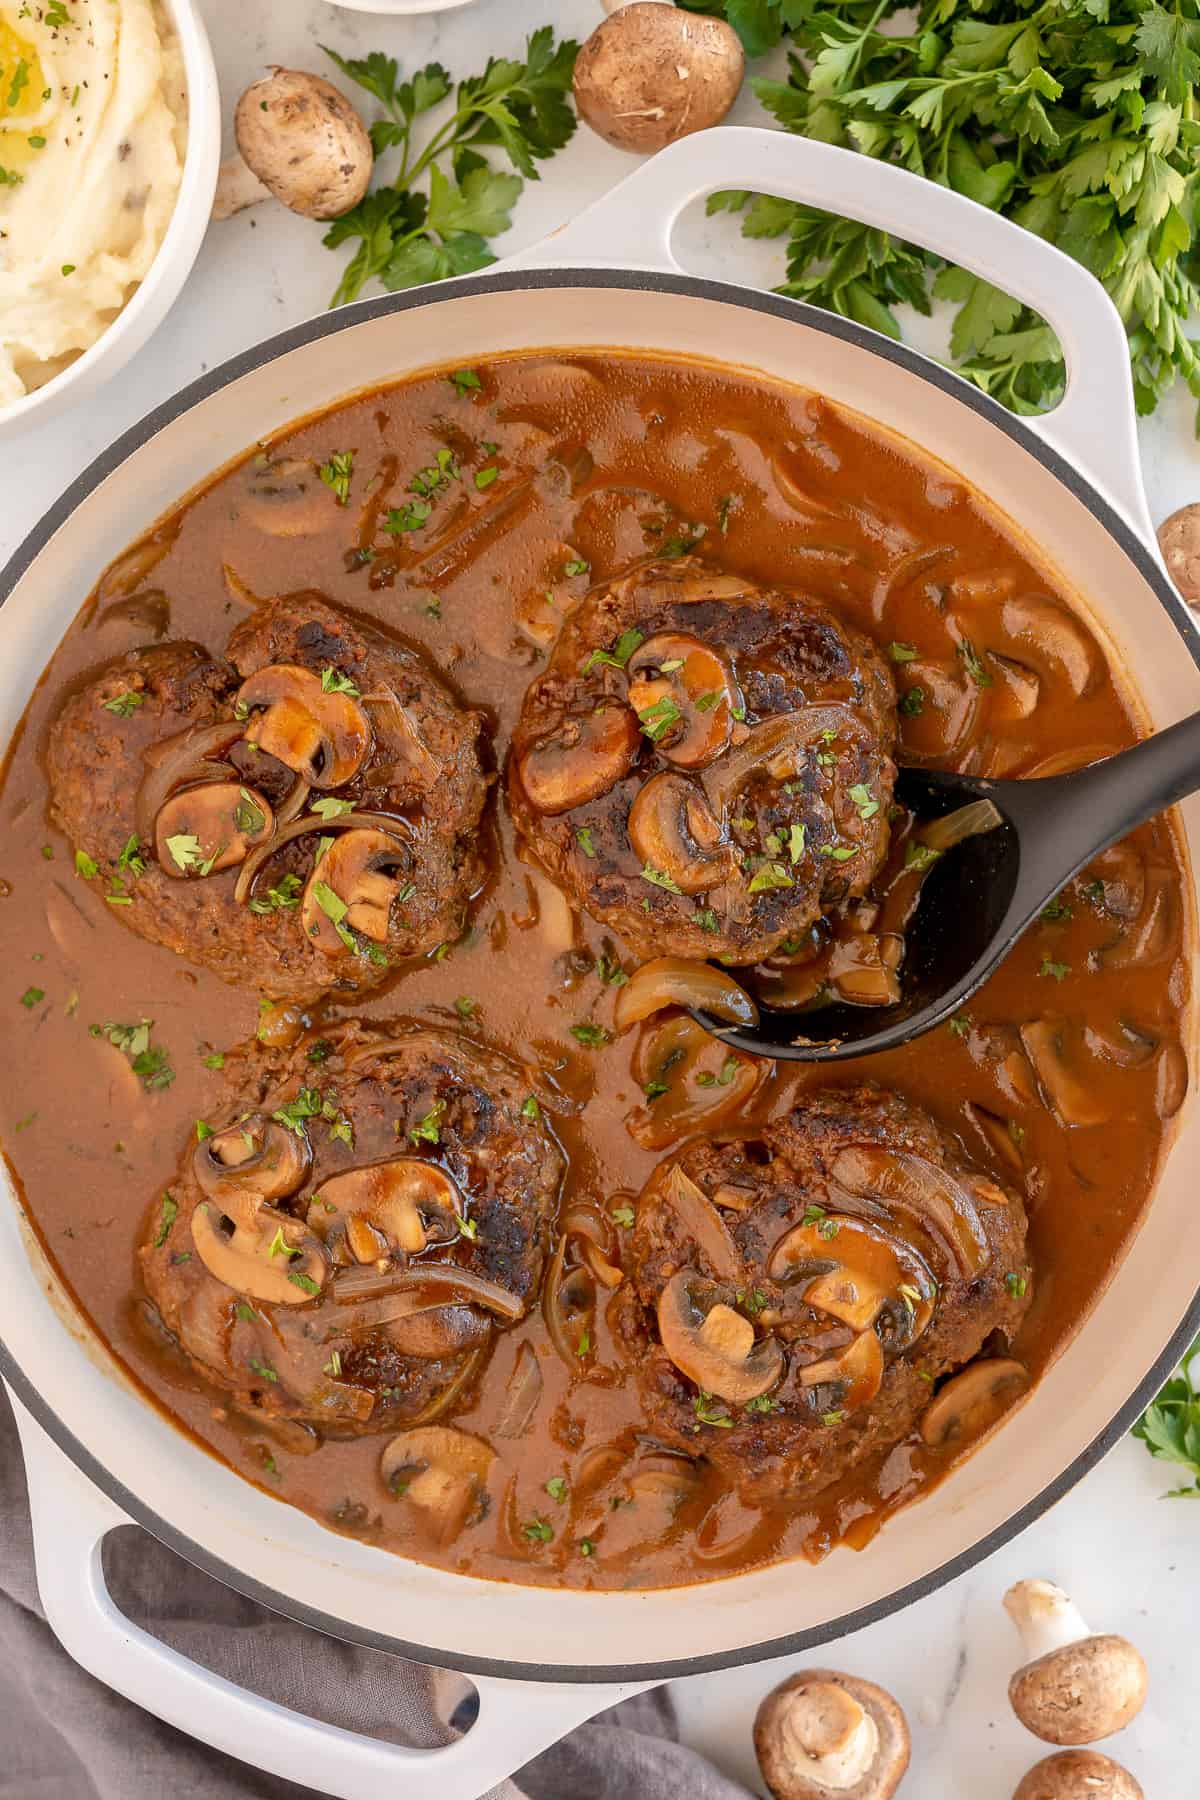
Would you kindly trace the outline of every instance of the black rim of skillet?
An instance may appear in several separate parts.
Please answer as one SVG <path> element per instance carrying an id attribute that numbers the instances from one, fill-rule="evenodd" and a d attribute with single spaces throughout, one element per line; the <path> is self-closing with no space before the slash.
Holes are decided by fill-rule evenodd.
<path id="1" fill-rule="evenodd" d="M 896 365 L 978 414 L 1032 457 L 1093 514 L 1165 608 L 1193 662 L 1200 670 L 1200 631 L 1150 553 L 1126 521 L 1075 468 L 1017 417 L 947 368 L 854 322 L 799 302 L 704 278 L 648 272 L 567 268 L 462 278 L 450 284 L 364 302 L 305 321 L 239 354 L 194 381 L 145 416 L 97 457 L 35 526 L 0 574 L 0 605 L 74 509 L 134 452 L 193 406 L 278 357 L 357 324 L 472 294 L 569 288 L 665 293 L 705 300 L 802 324 Z M 51 1408 L 0 1337 L 0 1373 L 60 1450 L 130 1518 L 186 1560 L 262 1606 L 340 1639 L 417 1661 L 473 1674 L 531 1681 L 591 1684 L 675 1679 L 810 1650 L 877 1622 L 931 1594 L 997 1550 L 1041 1517 L 1108 1453 L 1153 1398 L 1200 1327 L 1200 1287 L 1163 1351 L 1107 1427 L 1027 1504 L 964 1551 L 905 1586 L 833 1620 L 772 1639 L 700 1656 L 599 1666 L 557 1662 L 530 1663 L 468 1655 L 372 1631 L 278 1592 L 205 1550 L 148 1507 L 92 1456 Z M 704 1604 L 708 1583 L 675 1590 L 681 1609 Z M 509 1590 L 497 1583 L 497 1603 Z M 631 1609 L 629 1627 L 636 1633 L 636 1615 Z"/>

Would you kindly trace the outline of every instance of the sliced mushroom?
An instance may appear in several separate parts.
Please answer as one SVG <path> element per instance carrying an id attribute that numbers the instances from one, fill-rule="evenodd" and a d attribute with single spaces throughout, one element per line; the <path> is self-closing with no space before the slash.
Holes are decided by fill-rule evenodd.
<path id="1" fill-rule="evenodd" d="M 308 1226 L 330 1245 L 343 1236 L 350 1253 L 358 1263 L 373 1263 L 393 1249 L 414 1256 L 431 1244 L 452 1242 L 459 1234 L 458 1220 L 466 1215 L 466 1204 L 456 1183 L 436 1165 L 412 1156 L 349 1170 L 324 1182 L 309 1204 Z"/>
<path id="2" fill-rule="evenodd" d="M 627 829 L 633 849 L 644 865 L 670 878 L 684 895 L 696 895 L 720 886 L 738 873 L 738 856 L 702 792 L 686 776 L 663 771 L 650 779 L 638 792 L 629 811 Z"/>
<path id="3" fill-rule="evenodd" d="M 554 731 L 535 742 L 522 756 L 518 765 L 521 784 L 532 805 L 542 814 L 558 815 L 604 795 L 630 771 L 638 755 L 640 738 L 636 716 L 624 704 L 607 703 L 586 714 L 571 715 Z"/>
<path id="4" fill-rule="evenodd" d="M 288 539 L 316 535 L 328 529 L 334 504 L 330 491 L 320 480 L 316 465 L 308 459 L 289 456 L 270 458 L 264 454 L 251 464 L 245 495 L 238 507 L 240 520 L 271 538 Z"/>
<path id="5" fill-rule="evenodd" d="M 869 1403 L 879 1393 L 884 1371 L 884 1361 L 881 1343 L 874 1330 L 868 1329 L 858 1334 L 847 1348 L 837 1356 L 806 1365 L 800 1372 L 800 1384 L 807 1388 L 828 1384 L 844 1385 L 845 1391 L 840 1397 L 840 1408 L 849 1412 Z"/>
<path id="6" fill-rule="evenodd" d="M 831 1190 L 855 1198 L 875 1198 L 890 1210 L 903 1212 L 931 1231 L 965 1278 L 974 1278 L 990 1263 L 990 1248 L 971 1196 L 943 1169 L 912 1152 L 887 1150 L 875 1145 L 855 1145 L 839 1152 L 833 1162 Z"/>
<path id="7" fill-rule="evenodd" d="M 204 1194 L 225 1210 L 239 1209 L 238 1216 L 248 1215 L 246 1203 L 268 1202 L 295 1193 L 304 1183 L 311 1165 L 311 1149 L 306 1135 L 288 1130 L 279 1122 L 256 1113 L 197 1142 L 193 1155 L 193 1172 Z"/>
<path id="8" fill-rule="evenodd" d="M 743 1404 L 765 1393 L 779 1381 L 783 1366 L 783 1353 L 776 1339 L 769 1337 L 757 1342 L 752 1322 L 722 1302 L 703 1312 L 693 1295 L 706 1284 L 694 1270 L 683 1270 L 674 1276 L 660 1294 L 657 1307 L 658 1328 L 663 1346 L 674 1365 L 701 1390 L 733 1404 Z"/>
<path id="9" fill-rule="evenodd" d="M 351 928 L 376 943 L 387 942 L 391 907 L 400 889 L 400 875 L 410 864 L 410 850 L 397 838 L 381 830 L 357 828 L 338 835 L 311 871 L 301 901 L 301 926 L 307 938 L 327 955 L 355 954 L 358 946 L 344 934 Z"/>
<path id="10" fill-rule="evenodd" d="M 996 679 L 991 698 L 990 717 L 993 724 L 1013 722 L 1030 717 L 1038 705 L 1041 684 L 1037 673 L 1022 663 L 998 653 L 992 653 L 990 665 Z"/>
<path id="11" fill-rule="evenodd" d="M 325 1282 L 328 1262 L 322 1245 L 302 1224 L 285 1214 L 262 1204 L 241 1217 L 223 1217 L 215 1205 L 202 1200 L 191 1214 L 191 1232 L 194 1248 L 210 1274 L 236 1292 L 268 1304 L 299 1305 L 319 1296 Z"/>
<path id="12" fill-rule="evenodd" d="M 163 804 L 155 821 L 155 854 L 164 873 L 178 880 L 214 874 L 242 863 L 250 849 L 270 838 L 274 828 L 272 809 L 262 793 L 235 781 L 210 783 L 181 790 Z"/>
<path id="13" fill-rule="evenodd" d="M 829 1215 L 794 1226 L 775 1245 L 766 1264 L 766 1273 L 773 1282 L 790 1283 L 807 1280 L 802 1296 L 809 1306 L 837 1318 L 858 1332 L 869 1331 L 886 1307 L 901 1344 L 910 1344 L 926 1330 L 933 1313 L 937 1285 L 923 1259 L 909 1246 L 883 1233 L 871 1223 L 847 1216 Z"/>
<path id="14" fill-rule="evenodd" d="M 407 1505 L 417 1508 L 438 1545 L 444 1548 L 467 1526 L 483 1516 L 487 1503 L 487 1480 L 496 1455 L 481 1439 L 449 1426 L 428 1425 L 401 1433 L 389 1442 L 381 1455 L 380 1468 L 383 1481 L 394 1497 L 403 1497 Z"/>
<path id="15" fill-rule="evenodd" d="M 1091 634 L 1061 603 L 1047 596 L 1034 594 L 1005 600 L 1000 612 L 1000 628 L 1011 643 L 1017 647 L 1022 660 L 1060 685 L 1064 683 L 1075 698 L 1083 698 L 1105 674 L 1105 665 L 1098 646 Z"/>
<path id="16" fill-rule="evenodd" d="M 367 716 L 357 699 L 344 692 L 328 691 L 314 673 L 297 665 L 277 664 L 259 670 L 244 682 L 237 697 L 238 709 L 265 710 L 262 716 L 251 716 L 244 729 L 244 738 L 292 769 L 314 787 L 335 788 L 349 781 L 362 767 L 371 744 L 371 731 Z"/>
<path id="17" fill-rule="evenodd" d="M 975 1361 L 955 1375 L 942 1386 L 924 1413 L 920 1426 L 922 1439 L 930 1448 L 939 1449 L 979 1436 L 999 1418 L 1013 1397 L 1029 1386 L 1029 1375 L 1023 1365 L 1013 1359 L 994 1358 Z"/>
<path id="18" fill-rule="evenodd" d="M 635 1075 L 647 1095 L 647 1101 L 628 1115 L 625 1126 L 635 1141 L 647 1149 L 662 1150 L 701 1129 L 711 1129 L 717 1121 L 744 1105 L 772 1076 L 775 1066 L 771 1059 L 732 1052 L 687 1014 L 677 1013 L 646 1029 L 640 1036 L 633 1060 Z"/>
<path id="19" fill-rule="evenodd" d="M 1069 1129 L 1100 1125 L 1108 1120 L 1109 1110 L 1102 1097 L 1103 1090 L 1087 1078 L 1086 1068 L 1072 1066 L 1073 1056 L 1081 1062 L 1085 1055 L 1078 1027 L 1062 1015 L 1048 1015 L 1020 1027 L 1021 1039 L 1039 1080 L 1047 1103 L 1061 1124 Z"/>
<path id="20" fill-rule="evenodd" d="M 736 713 L 743 710 L 741 691 L 726 659 L 702 641 L 685 633 L 660 633 L 645 641 L 628 660 L 629 704 L 637 714 L 644 734 L 648 736 L 661 756 L 684 769 L 703 768 L 723 752 L 731 739 Z"/>

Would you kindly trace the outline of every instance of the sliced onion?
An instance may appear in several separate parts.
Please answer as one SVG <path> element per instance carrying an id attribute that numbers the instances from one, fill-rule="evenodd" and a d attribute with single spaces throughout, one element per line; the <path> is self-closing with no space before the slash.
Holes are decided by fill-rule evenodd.
<path id="1" fill-rule="evenodd" d="M 571 1341 L 562 1309 L 561 1291 L 566 1273 L 566 1254 L 570 1240 L 569 1233 L 563 1232 L 560 1236 L 552 1257 L 545 1281 L 542 1300 L 542 1310 L 548 1334 L 558 1355 L 566 1367 L 577 1374 L 582 1366 L 578 1342 Z"/>
<path id="2" fill-rule="evenodd" d="M 423 784 L 430 785 L 440 774 L 440 765 L 420 735 L 412 718 L 393 693 L 389 692 L 382 697 L 364 696 L 363 706 L 371 721 L 377 745 L 399 759 L 387 767 L 373 770 L 371 786 L 390 786 L 416 775 Z"/>
<path id="3" fill-rule="evenodd" d="M 208 761 L 214 752 L 228 750 L 242 735 L 242 726 L 233 719 L 202 726 L 189 726 L 183 731 L 148 748 L 142 757 L 148 769 L 139 787 L 135 805 L 135 826 L 141 844 L 153 843 L 156 815 L 173 790 L 187 782 L 233 776 L 236 772 L 230 764 Z"/>
<path id="4" fill-rule="evenodd" d="M 415 1289 L 427 1289 L 437 1293 L 451 1292 L 469 1301 L 475 1301 L 507 1320 L 514 1321 L 522 1317 L 525 1310 L 524 1302 L 516 1295 L 473 1270 L 456 1263 L 413 1263 L 404 1268 L 381 1272 L 372 1269 L 350 1270 L 339 1276 L 333 1287 L 334 1301 L 344 1304 L 384 1297 Z"/>
<path id="5" fill-rule="evenodd" d="M 613 1235 L 611 1227 L 599 1210 L 586 1202 L 576 1202 L 565 1211 L 560 1221 L 562 1236 L 575 1235 L 583 1240 L 581 1254 L 591 1273 L 605 1288 L 614 1289 L 623 1281 L 623 1271 L 612 1261 Z"/>
<path id="6" fill-rule="evenodd" d="M 774 716 L 751 728 L 743 745 L 732 749 L 702 773 L 701 781 L 715 807 L 729 805 L 752 775 L 765 773 L 777 779 L 791 778 L 797 771 L 800 759 L 825 730 L 860 742 L 868 736 L 864 722 L 846 706 L 836 705 L 804 707 L 786 714 Z"/>
<path id="7" fill-rule="evenodd" d="M 493 1436 L 512 1439 L 523 1436 L 531 1423 L 544 1390 L 544 1380 L 536 1352 L 527 1340 L 519 1346 L 502 1405 L 492 1432 Z"/>
<path id="8" fill-rule="evenodd" d="M 487 1346 L 481 1346 L 468 1354 L 459 1370 L 449 1384 L 436 1395 L 405 1424 L 406 1430 L 429 1423 L 445 1414 L 454 1404 L 471 1381 L 486 1353 Z"/>
<path id="9" fill-rule="evenodd" d="M 310 834 L 330 834 L 358 827 L 378 829 L 400 838 L 411 829 L 409 822 L 403 818 L 372 811 L 354 811 L 326 821 L 315 815 L 307 815 L 276 832 L 271 839 L 255 848 L 243 863 L 234 888 L 234 900 L 240 903 L 249 899 L 257 873 L 286 843 Z"/>
<path id="10" fill-rule="evenodd" d="M 981 799 L 970 803 L 950 813 L 921 826 L 918 835 L 919 841 L 931 850 L 943 852 L 972 836 L 989 832 L 1004 823 L 1003 816 L 991 800 Z"/>
<path id="11" fill-rule="evenodd" d="M 727 1226 L 703 1191 L 677 1164 L 673 1164 L 662 1179 L 661 1191 L 684 1227 L 703 1254 L 715 1279 L 736 1281 L 740 1267 L 740 1258 Z"/>
<path id="12" fill-rule="evenodd" d="M 700 1008 L 730 1022 L 753 1027 L 758 1023 L 758 1008 L 743 988 L 729 974 L 706 963 L 676 957 L 660 957 L 643 964 L 618 992 L 614 1016 L 617 1029 L 622 1031 L 662 1008 L 672 1005 Z"/>
<path id="13" fill-rule="evenodd" d="M 887 1208 L 907 1214 L 932 1230 L 963 1276 L 971 1280 L 990 1262 L 990 1248 L 971 1197 L 945 1170 L 915 1153 L 887 1150 L 877 1146 L 857 1145 L 838 1151 L 831 1172 L 831 1191 L 842 1188 L 852 1197 L 875 1198 Z"/>
<path id="14" fill-rule="evenodd" d="M 293 822 L 302 812 L 312 791 L 309 783 L 302 776 L 298 776 L 285 797 L 275 809 L 274 814 L 276 830 Z"/>

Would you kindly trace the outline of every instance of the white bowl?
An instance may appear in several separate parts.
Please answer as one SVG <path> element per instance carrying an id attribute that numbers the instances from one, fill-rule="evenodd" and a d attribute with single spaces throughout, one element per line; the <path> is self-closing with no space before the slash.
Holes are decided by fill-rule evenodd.
<path id="1" fill-rule="evenodd" d="M 188 105 L 188 137 L 180 189 L 167 232 L 149 271 L 125 306 L 92 346 L 44 385 L 0 409 L 0 435 L 11 434 L 34 420 L 39 423 L 76 402 L 112 378 L 149 339 L 174 303 L 195 261 L 210 218 L 220 162 L 221 134 L 219 90 L 209 42 L 194 0 L 162 0 L 181 48 Z"/>
<path id="2" fill-rule="evenodd" d="M 342 9 L 385 16 L 414 16 L 458 9 L 473 2 L 470 0 L 329 0 L 330 4 Z"/>

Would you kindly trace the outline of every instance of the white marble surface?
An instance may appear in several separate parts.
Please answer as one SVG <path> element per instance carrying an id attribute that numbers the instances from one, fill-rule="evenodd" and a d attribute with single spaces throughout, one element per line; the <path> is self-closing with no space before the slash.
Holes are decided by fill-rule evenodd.
<path id="1" fill-rule="evenodd" d="M 1200 1740 L 1193 1596 L 1200 1583 L 1200 1507 L 1161 1500 L 1169 1472 L 1128 1440 L 1047 1517 L 978 1569 L 898 1616 L 854 1635 L 814 1657 L 880 1681 L 898 1695 L 914 1724 L 915 1761 L 903 1791 L 915 1800 L 1005 1800 L 1040 1750 L 1007 1709 L 1005 1689 L 1017 1642 L 999 1603 L 1006 1585 L 1024 1575 L 1047 1575 L 1068 1586 L 1096 1626 L 1124 1631 L 1143 1649 L 1152 1669 L 1151 1699 L 1137 1723 L 1113 1747 L 1138 1775 L 1150 1800 L 1178 1800 L 1194 1792 Z M 211 230 L 191 281 L 164 328 L 99 400 L 8 444 L 0 513 L 0 564 L 62 487 L 114 436 L 178 386 L 242 348 L 321 309 L 337 277 L 339 261 L 321 248 L 318 228 L 272 205 Z M 228 105 L 266 61 L 319 67 L 321 41 L 351 54 L 384 47 L 411 66 L 436 55 L 457 75 L 520 43 L 526 30 L 549 20 L 582 38 L 601 17 L 599 0 L 485 0 L 437 17 L 385 19 L 337 9 L 321 0 L 203 0 Z M 675 1684 L 684 1735 L 727 1771 L 754 1787 L 750 1724 L 760 1696 L 793 1665 L 784 1661 Z M 583 131 L 522 196 L 508 249 L 533 242 L 607 187 L 629 167 L 628 158 Z M 1152 513 L 1156 519 L 1200 492 L 1200 452 L 1193 433 L 1193 404 L 1182 389 L 1141 432 Z M 741 245 L 720 220 L 712 230 L 699 218 L 683 222 L 680 240 L 690 267 L 766 281 L 780 278 L 778 248 Z M 745 97 L 737 121 L 762 122 L 755 102 Z M 887 1556 L 886 1535 L 871 1554 Z"/>

